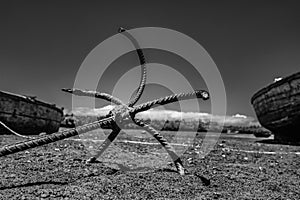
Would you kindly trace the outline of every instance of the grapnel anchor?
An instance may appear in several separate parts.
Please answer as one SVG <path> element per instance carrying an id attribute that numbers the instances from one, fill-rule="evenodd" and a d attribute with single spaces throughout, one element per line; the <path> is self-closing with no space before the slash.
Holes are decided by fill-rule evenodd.
<path id="1" fill-rule="evenodd" d="M 119 99 L 108 94 L 94 91 L 89 91 L 77 89 L 62 89 L 62 91 L 70 93 L 74 95 L 91 97 L 103 99 L 116 104 L 115 108 L 110 111 L 105 117 L 92 123 L 86 124 L 72 129 L 59 132 L 34 138 L 3 147 L 0 150 L 0 157 L 26 150 L 32 148 L 47 144 L 85 133 L 94 130 L 101 128 L 104 125 L 109 125 L 113 130 L 100 146 L 95 156 L 90 158 L 87 162 L 95 162 L 114 140 L 120 132 L 124 125 L 127 123 L 133 122 L 152 135 L 166 150 L 172 159 L 179 174 L 183 176 L 185 172 L 182 161 L 173 148 L 162 135 L 149 124 L 148 124 L 141 119 L 136 119 L 135 115 L 140 112 L 145 111 L 151 108 L 182 100 L 192 99 L 196 97 L 205 100 L 209 99 L 209 95 L 207 91 L 202 90 L 198 90 L 188 93 L 183 93 L 171 95 L 144 103 L 139 105 L 135 105 L 140 98 L 144 90 L 146 82 L 146 61 L 143 52 L 135 38 L 127 31 L 123 28 L 119 28 L 119 33 L 122 34 L 130 40 L 134 46 L 140 62 L 141 68 L 141 80 L 137 91 L 132 99 L 126 104 Z"/>

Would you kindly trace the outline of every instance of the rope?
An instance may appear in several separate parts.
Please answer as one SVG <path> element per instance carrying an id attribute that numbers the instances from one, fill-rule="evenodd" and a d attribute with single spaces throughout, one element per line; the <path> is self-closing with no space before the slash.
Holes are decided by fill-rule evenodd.
<path id="1" fill-rule="evenodd" d="M 113 117 L 109 117 L 109 118 L 104 119 L 91 123 L 78 127 L 73 129 L 60 132 L 54 133 L 53 134 L 40 137 L 30 140 L 21 142 L 11 145 L 6 146 L 0 149 L 0 157 L 26 150 L 32 148 L 51 143 L 67 138 L 82 134 L 83 133 L 97 129 L 104 125 L 112 123 Z"/>
<path id="2" fill-rule="evenodd" d="M 141 78 L 140 82 L 139 87 L 133 98 L 129 101 L 128 106 L 131 107 L 139 100 L 143 92 L 145 87 L 147 71 L 146 68 L 146 61 L 143 52 L 136 39 L 128 32 L 124 28 L 120 27 L 118 32 L 123 34 L 125 36 L 131 41 L 135 48 L 140 62 L 141 68 Z"/>
<path id="3" fill-rule="evenodd" d="M 23 138 L 30 139 L 34 138 L 35 137 L 25 136 L 20 134 L 16 132 L 11 129 L 5 124 L 1 121 L 0 120 L 0 124 L 11 133 L 15 135 L 16 136 Z"/>

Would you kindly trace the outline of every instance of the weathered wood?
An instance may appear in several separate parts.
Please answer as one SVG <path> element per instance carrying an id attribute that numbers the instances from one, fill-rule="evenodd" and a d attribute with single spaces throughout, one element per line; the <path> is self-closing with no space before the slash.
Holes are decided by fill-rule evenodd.
<path id="1" fill-rule="evenodd" d="M 31 97 L 24 96 L 2 91 L 0 91 L 0 120 L 13 130 L 23 135 L 27 135 L 38 134 L 42 132 L 50 133 L 57 132 L 59 128 L 61 122 L 63 118 L 63 109 L 57 107 L 53 104 L 46 103 L 35 98 Z M 9 132 L 0 125 L 0 134 L 7 133 Z"/>
<path id="2" fill-rule="evenodd" d="M 298 72 L 266 87 L 254 94 L 251 100 L 258 119 L 262 126 L 272 131 L 275 135 L 275 139 L 285 141 L 300 142 L 300 133 L 299 135 L 300 127 L 300 72 Z"/>

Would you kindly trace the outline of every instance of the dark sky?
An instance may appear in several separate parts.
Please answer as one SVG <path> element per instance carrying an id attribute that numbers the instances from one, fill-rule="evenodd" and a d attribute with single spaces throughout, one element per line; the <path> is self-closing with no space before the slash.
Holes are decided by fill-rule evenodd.
<path id="1" fill-rule="evenodd" d="M 300 4 L 295 1 L 139 1 L 1 1 L 0 12 L 0 90 L 8 91 L 16 93 L 37 95 L 39 98 L 66 108 L 71 108 L 71 96 L 60 91 L 63 87 L 72 87 L 78 69 L 83 61 L 90 51 L 107 38 L 115 34 L 118 27 L 123 26 L 128 28 L 149 27 L 163 27 L 179 31 L 191 37 L 203 46 L 211 56 L 218 67 L 222 76 L 226 89 L 228 105 L 227 109 L 229 116 L 238 113 L 255 116 L 250 101 L 251 96 L 259 89 L 272 82 L 275 77 L 289 75 L 300 70 Z M 125 65 L 133 67 L 135 57 L 128 54 L 117 60 L 110 68 L 112 72 L 107 74 L 107 78 L 103 82 L 116 79 L 114 73 L 117 66 Z M 150 61 L 157 61 L 169 53 L 149 50 L 145 54 Z M 135 82 L 139 82 L 137 77 Z"/>

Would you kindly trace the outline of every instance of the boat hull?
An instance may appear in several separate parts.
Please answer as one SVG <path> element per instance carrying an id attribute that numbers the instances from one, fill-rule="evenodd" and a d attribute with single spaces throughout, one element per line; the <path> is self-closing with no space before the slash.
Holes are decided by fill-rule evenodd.
<path id="1" fill-rule="evenodd" d="M 276 140 L 292 142 L 300 142 L 300 80 L 300 72 L 287 77 L 264 88 L 259 91 L 252 97 L 251 102 L 253 106 L 256 113 L 258 119 L 261 125 L 273 132 Z"/>
<path id="2" fill-rule="evenodd" d="M 59 128 L 61 122 L 63 118 L 63 109 L 58 108 L 54 105 L 37 100 L 33 97 L 29 97 L 10 93 L 6 92 L 0 91 L 0 120 L 13 130 L 21 134 L 26 135 L 31 135 L 38 134 L 42 132 L 50 133 L 57 132 Z M 0 126 L 0 134 L 5 134 L 9 133 L 7 130 Z"/>

